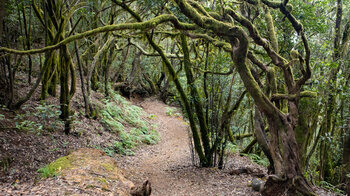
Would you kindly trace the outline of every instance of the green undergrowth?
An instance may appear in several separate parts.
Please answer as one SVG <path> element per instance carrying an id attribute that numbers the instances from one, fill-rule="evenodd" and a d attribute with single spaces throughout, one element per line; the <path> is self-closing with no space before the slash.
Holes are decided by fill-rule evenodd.
<path id="1" fill-rule="evenodd" d="M 27 105 L 23 106 L 21 112 L 17 113 L 14 119 L 15 125 L 15 127 L 19 130 L 26 132 L 33 132 L 39 135 L 45 130 L 51 132 L 55 131 L 57 128 L 62 127 L 64 123 L 58 118 L 61 113 L 59 109 L 59 106 L 47 104 L 43 101 L 41 104 L 35 107 L 34 106 L 34 110 L 29 110 L 29 106 Z"/>
<path id="2" fill-rule="evenodd" d="M 262 156 L 256 155 L 258 154 L 250 153 L 251 154 L 240 153 L 240 155 L 245 156 L 249 158 L 254 162 L 265 167 L 267 167 L 269 164 L 269 162 L 267 158 Z"/>
<path id="3" fill-rule="evenodd" d="M 137 106 L 133 105 L 124 98 L 118 94 L 112 93 L 110 96 L 102 100 L 104 102 L 104 106 L 99 110 L 99 115 L 103 123 L 107 129 L 114 133 L 118 134 L 119 138 L 118 141 L 113 141 L 109 146 L 102 149 L 109 155 L 111 156 L 115 153 L 126 155 L 134 155 L 133 149 L 140 144 L 156 144 L 159 139 L 159 135 L 156 129 L 156 125 L 152 125 L 141 117 L 143 113 L 143 109 Z"/>
<path id="4" fill-rule="evenodd" d="M 249 158 L 253 162 L 263 166 L 266 167 L 269 165 L 269 161 L 268 160 L 264 155 L 260 155 L 253 153 L 245 154 L 247 153 L 240 153 L 241 156 L 245 156 Z M 227 148 L 227 152 L 235 154 L 236 153 L 241 151 L 242 150 L 241 147 L 235 144 L 233 144 L 230 142 L 229 142 L 226 147 Z M 248 141 L 244 141 L 244 146 L 248 145 L 249 141 L 247 140 Z"/>

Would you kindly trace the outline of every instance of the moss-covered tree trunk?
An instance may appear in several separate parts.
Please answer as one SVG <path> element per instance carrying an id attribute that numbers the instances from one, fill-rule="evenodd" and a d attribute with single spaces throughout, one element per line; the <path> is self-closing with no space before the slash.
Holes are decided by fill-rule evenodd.
<path id="1" fill-rule="evenodd" d="M 284 114 L 272 103 L 259 86 L 252 74 L 247 63 L 247 57 L 249 45 L 248 35 L 240 27 L 218 21 L 210 16 L 199 4 L 191 1 L 191 5 L 185 0 L 175 0 L 181 10 L 187 17 L 205 30 L 209 29 L 230 43 L 232 48 L 232 59 L 243 82 L 247 90 L 254 100 L 259 110 L 266 116 L 269 127 L 270 135 L 268 146 L 274 166 L 274 172 L 275 176 L 268 179 L 266 185 L 263 195 L 295 195 L 299 192 L 305 195 L 314 195 L 311 185 L 307 181 L 301 168 L 297 142 L 296 142 L 294 130 L 297 123 L 298 107 L 298 97 L 288 100 L 289 114 Z M 270 4 L 281 10 L 292 24 L 295 29 L 301 36 L 306 52 L 305 58 L 306 66 L 306 71 L 304 70 L 301 78 L 295 81 L 293 74 L 285 59 L 276 53 L 268 42 L 260 37 L 257 29 L 246 19 L 231 9 L 227 9 L 226 13 L 249 30 L 249 35 L 257 45 L 261 45 L 277 67 L 282 68 L 285 82 L 288 90 L 288 94 L 295 94 L 300 95 L 300 88 L 311 75 L 310 65 L 309 64 L 310 52 L 306 38 L 303 32 L 301 24 L 292 16 L 283 3 Z"/>
<path id="2" fill-rule="evenodd" d="M 328 82 L 326 86 L 326 93 L 325 116 L 322 128 L 321 133 L 324 138 L 327 134 L 330 137 L 334 137 L 336 133 L 335 129 L 338 129 L 335 124 L 335 120 L 337 103 L 337 98 L 338 74 L 342 69 L 343 63 L 342 59 L 347 52 L 350 39 L 350 19 L 349 17 L 347 23 L 344 28 L 342 27 L 343 9 L 343 0 L 337 0 L 337 7 L 334 34 L 334 44 L 332 58 L 333 62 L 338 66 L 331 68 L 330 73 L 328 77 Z M 321 140 L 320 165 L 321 169 L 320 172 L 320 176 L 322 180 L 329 180 L 332 175 L 332 165 L 331 142 L 337 142 L 335 141 L 328 142 L 327 140 Z"/>
<path id="3" fill-rule="evenodd" d="M 200 160 L 201 165 L 206 166 L 208 165 L 208 161 L 203 151 L 203 149 L 201 143 L 200 135 L 197 129 L 196 123 L 195 121 L 194 112 L 191 107 L 189 100 L 179 80 L 176 72 L 169 60 L 159 45 L 155 43 L 151 34 L 147 33 L 145 33 L 147 39 L 151 46 L 160 56 L 169 74 L 169 76 L 173 81 L 177 90 L 178 90 L 181 99 L 189 119 L 190 125 L 191 130 L 194 142 L 194 147 Z M 136 13 L 128 6 L 124 3 L 120 1 L 116 0 L 113 0 L 113 2 L 120 6 L 132 15 L 138 22 L 142 22 L 142 20 L 140 16 Z"/>
<path id="4" fill-rule="evenodd" d="M 22 12 L 24 27 L 25 37 L 26 37 L 25 41 L 26 49 L 29 50 L 31 49 L 31 18 L 32 20 L 31 11 L 31 7 L 28 9 L 30 9 L 29 16 L 29 21 L 28 21 L 25 7 L 23 4 L 22 8 Z M 29 54 L 28 56 L 28 83 L 31 84 L 32 66 L 32 58 Z M 1 32 L 0 34 L 1 36 Z"/>
<path id="5" fill-rule="evenodd" d="M 70 123 L 69 119 L 70 113 L 70 99 L 69 82 L 70 68 L 69 70 L 70 64 L 70 60 L 67 53 L 67 47 L 63 46 L 60 51 L 61 56 L 60 67 L 60 107 L 61 113 L 60 118 L 65 121 L 65 133 L 69 135 L 70 127 Z"/>
<path id="6" fill-rule="evenodd" d="M 94 117 L 94 110 L 91 104 L 90 99 L 86 90 L 84 77 L 83 74 L 83 70 L 81 61 L 79 51 L 77 45 L 77 41 L 75 41 L 74 44 L 75 51 L 76 55 L 79 72 L 80 79 L 81 85 L 82 94 L 84 99 L 85 113 L 87 117 Z"/>
<path id="7" fill-rule="evenodd" d="M 3 31 L 3 17 L 4 19 L 6 8 L 5 10 L 6 6 L 6 0 L 0 0 L 0 43 L 2 43 Z"/>
<path id="8" fill-rule="evenodd" d="M 49 1 L 44 2 L 44 10 L 43 8 L 44 15 L 42 15 L 42 10 L 38 8 L 34 0 L 33 3 L 33 7 L 37 17 L 38 17 L 45 29 L 45 44 L 47 46 L 56 44 L 63 39 L 61 35 L 64 28 L 59 29 L 58 23 L 57 19 L 62 18 L 62 13 L 59 12 L 59 8 L 56 3 L 53 3 Z M 45 56 L 45 61 L 44 66 L 48 65 L 48 68 L 43 77 L 41 82 L 42 84 L 40 100 L 45 100 L 48 94 L 53 95 L 51 96 L 56 96 L 56 89 L 58 81 L 58 75 L 59 71 L 58 67 L 59 61 L 58 52 L 54 50 L 47 52 Z"/>
<path id="9" fill-rule="evenodd" d="M 202 145 L 203 145 L 204 151 L 207 161 L 205 165 L 203 166 L 212 166 L 213 155 L 213 151 L 211 149 L 210 142 L 210 138 L 207 123 L 203 109 L 204 108 L 201 99 L 200 95 L 197 89 L 192 71 L 192 67 L 193 67 L 191 63 L 189 54 L 188 45 L 186 38 L 182 33 L 181 36 L 181 40 L 182 48 L 184 55 L 184 68 L 186 73 L 187 83 L 190 90 L 190 93 L 193 100 L 193 104 L 195 107 L 196 115 L 198 119 L 200 129 Z"/>
<path id="10" fill-rule="evenodd" d="M 346 136 L 344 144 L 343 153 L 343 165 L 344 163 L 343 182 L 345 183 L 346 187 L 346 191 L 349 196 L 350 194 L 350 117 L 348 117 L 347 122 L 347 126 L 345 136 Z M 350 111 L 350 105 L 349 107 L 349 113 Z"/>
<path id="11" fill-rule="evenodd" d="M 125 66 L 130 54 L 130 48 L 131 48 L 129 44 L 126 48 L 127 49 L 123 51 L 122 54 L 123 59 L 114 77 L 113 76 L 112 82 L 124 82 L 125 80 Z"/>

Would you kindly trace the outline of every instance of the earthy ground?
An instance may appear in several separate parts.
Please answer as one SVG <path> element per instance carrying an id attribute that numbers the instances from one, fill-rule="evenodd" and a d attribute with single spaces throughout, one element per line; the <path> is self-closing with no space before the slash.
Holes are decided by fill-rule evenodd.
<path id="1" fill-rule="evenodd" d="M 229 195 L 259 195 L 259 193 L 253 192 L 249 186 L 252 177 L 246 174 L 236 175 L 230 175 L 228 172 L 235 168 L 246 167 L 265 169 L 251 162 L 248 158 L 232 155 L 226 165 L 226 169 L 220 170 L 213 168 L 200 168 L 193 166 L 189 142 L 188 127 L 181 117 L 175 116 L 169 116 L 167 113 L 166 105 L 156 100 L 148 100 L 138 104 L 148 113 L 157 115 L 153 122 L 158 124 L 158 129 L 162 140 L 158 144 L 151 146 L 146 146 L 138 150 L 135 156 L 121 156 L 117 157 L 117 161 L 124 170 L 128 179 L 132 180 L 135 184 L 139 184 L 148 179 L 152 185 L 152 195 L 156 196 L 173 195 Z"/>
<path id="2" fill-rule="evenodd" d="M 116 159 L 117 167 L 122 169 L 127 179 L 132 181 L 137 185 L 148 179 L 152 186 L 152 195 L 156 196 L 191 195 L 260 195 L 248 186 L 252 178 L 249 174 L 229 175 L 230 171 L 243 167 L 247 167 L 257 171 L 267 170 L 261 166 L 251 162 L 249 158 L 233 154 L 229 155 L 223 170 L 212 168 L 200 168 L 193 165 L 187 124 L 180 116 L 167 114 L 167 106 L 161 102 L 153 99 L 143 101 L 137 101 L 137 105 L 143 107 L 146 112 L 155 116 L 151 123 L 158 124 L 158 129 L 161 139 L 156 145 L 148 146 L 141 146 L 136 152 L 135 156 L 126 156 L 118 155 L 112 158 Z M 68 136 L 61 131 L 43 132 L 39 135 L 30 131 L 26 133 L 16 129 L 14 123 L 10 121 L 0 121 L 0 127 L 4 127 L 0 131 L 0 195 L 70 195 L 74 194 L 83 195 L 118 195 L 111 191 L 116 189 L 114 183 L 111 189 L 103 189 L 97 184 L 92 186 L 87 183 L 77 184 L 74 179 L 58 177 L 39 181 L 38 174 L 36 170 L 60 157 L 64 156 L 75 150 L 86 147 L 106 146 L 110 141 L 117 139 L 116 135 L 102 130 L 103 128 L 98 120 L 84 118 L 83 115 L 78 115 L 73 133 Z M 4 110 L 0 111 L 7 119 L 12 119 L 16 114 L 28 112 L 33 115 L 35 107 L 39 106 L 38 100 L 39 92 L 26 104 L 28 108 L 17 111 L 16 113 Z M 79 91 L 72 101 L 72 107 L 79 113 L 83 114 L 82 96 Z M 19 97 L 24 95 L 28 90 L 28 86 L 18 86 Z M 58 105 L 57 99 L 49 97 L 48 104 Z M 81 176 L 88 176 L 95 175 L 90 173 L 90 165 Z M 97 103 L 101 95 L 95 95 L 92 99 Z M 333 195 L 320 190 L 317 195 Z M 103 176 L 100 170 L 97 175 Z M 30 115 L 33 121 L 35 116 Z"/>
<path id="3" fill-rule="evenodd" d="M 229 173 L 240 168 L 250 168 L 255 172 L 266 172 L 266 168 L 254 163 L 248 157 L 242 157 L 237 154 L 232 154 L 228 156 L 225 169 L 221 170 L 214 168 L 201 168 L 194 166 L 192 160 L 189 136 L 189 128 L 184 120 L 178 116 L 169 116 L 167 113 L 167 106 L 158 100 L 148 100 L 138 103 L 147 113 L 157 115 L 152 121 L 158 125 L 158 130 L 162 139 L 158 144 L 141 148 L 136 152 L 135 156 L 118 156 L 116 159 L 120 167 L 124 169 L 126 177 L 135 183 L 140 185 L 144 181 L 149 180 L 152 185 L 152 195 L 157 196 L 237 196 L 241 195 L 248 196 L 261 195 L 260 193 L 254 192 L 250 186 L 252 176 L 247 174 L 231 175 Z M 331 196 L 336 194 L 317 188 L 317 195 L 322 196 Z"/>
<path id="4" fill-rule="evenodd" d="M 246 174 L 236 175 L 230 175 L 228 172 L 235 168 L 245 167 L 258 168 L 263 171 L 264 168 L 251 162 L 248 158 L 234 155 L 230 156 L 226 165 L 226 169 L 220 170 L 213 168 L 199 168 L 193 165 L 189 142 L 188 127 L 186 122 L 179 116 L 174 115 L 170 116 L 167 113 L 167 106 L 158 100 L 149 100 L 137 103 L 149 114 L 154 114 L 155 118 L 151 122 L 158 124 L 158 129 L 161 139 L 156 145 L 146 146 L 140 147 L 136 152 L 135 156 L 126 156 L 118 155 L 114 157 L 118 166 L 123 170 L 126 178 L 132 181 L 137 185 L 148 179 L 151 183 L 152 187 L 152 195 L 170 195 L 259 195 L 259 193 L 253 192 L 249 186 L 252 177 Z M 58 135 L 54 144 L 50 141 L 50 137 L 29 135 L 25 137 L 24 133 L 18 133 L 14 130 L 10 130 L 1 132 L 2 136 L 6 137 L 7 141 L 3 141 L 2 152 L 6 152 L 13 157 L 15 163 L 11 165 L 10 173 L 6 175 L 1 175 L 2 183 L 0 183 L 0 195 L 61 195 L 65 194 L 92 195 L 114 195 L 114 193 L 107 189 L 101 189 L 98 182 L 92 182 L 93 186 L 88 183 L 78 183 L 70 177 L 57 177 L 38 181 L 36 170 L 43 164 L 45 159 L 52 161 L 56 158 L 65 154 L 77 148 L 87 146 L 92 136 L 87 136 L 83 137 L 83 142 L 79 142 L 79 137 L 71 136 L 65 139 L 66 135 Z M 81 166 L 82 170 L 86 172 L 85 176 L 96 176 L 96 172 L 91 173 L 91 167 L 86 168 L 85 164 Z M 51 147 L 59 149 L 56 151 L 46 149 L 48 144 L 55 146 Z M 17 152 L 24 157 L 18 157 L 11 154 Z M 66 147 L 60 146 L 69 141 Z M 22 173 L 25 177 L 20 177 Z M 26 161 L 22 164 L 20 161 Z M 23 171 L 27 169 L 30 171 Z"/>

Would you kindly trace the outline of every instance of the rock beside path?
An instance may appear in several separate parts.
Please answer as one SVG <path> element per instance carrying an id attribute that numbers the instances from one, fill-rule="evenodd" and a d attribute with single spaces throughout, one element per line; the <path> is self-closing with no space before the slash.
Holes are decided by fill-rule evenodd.
<path id="1" fill-rule="evenodd" d="M 125 178 L 122 170 L 117 165 L 116 161 L 112 158 L 108 156 L 103 152 L 99 150 L 90 148 L 83 148 L 73 152 L 67 156 L 62 157 L 51 163 L 46 168 L 46 170 L 54 171 L 57 175 L 57 177 L 45 179 L 39 182 L 33 187 L 29 185 L 17 185 L 17 190 L 12 187 L 5 188 L 4 190 L 0 191 L 0 195 L 81 195 L 118 195 L 122 196 L 130 195 L 130 191 L 134 184 L 129 180 Z"/>

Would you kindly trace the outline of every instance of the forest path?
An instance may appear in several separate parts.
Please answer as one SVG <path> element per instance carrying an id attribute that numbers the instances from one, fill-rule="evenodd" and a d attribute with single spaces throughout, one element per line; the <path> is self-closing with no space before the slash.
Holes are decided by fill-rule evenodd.
<path id="1" fill-rule="evenodd" d="M 158 100 L 147 100 L 138 104 L 149 114 L 154 114 L 155 118 L 150 122 L 158 124 L 158 129 L 161 139 L 156 145 L 144 146 L 136 151 L 135 156 L 121 156 L 117 157 L 117 161 L 124 170 L 127 178 L 131 180 L 136 184 L 140 184 L 148 179 L 151 183 L 152 187 L 152 195 L 156 196 L 193 195 L 260 195 L 252 191 L 248 184 L 251 177 L 247 175 L 233 176 L 224 171 L 213 168 L 198 168 L 193 165 L 190 151 L 189 138 L 188 134 L 189 128 L 181 117 L 167 115 L 167 106 Z M 249 164 L 249 159 L 244 161 Z"/>

